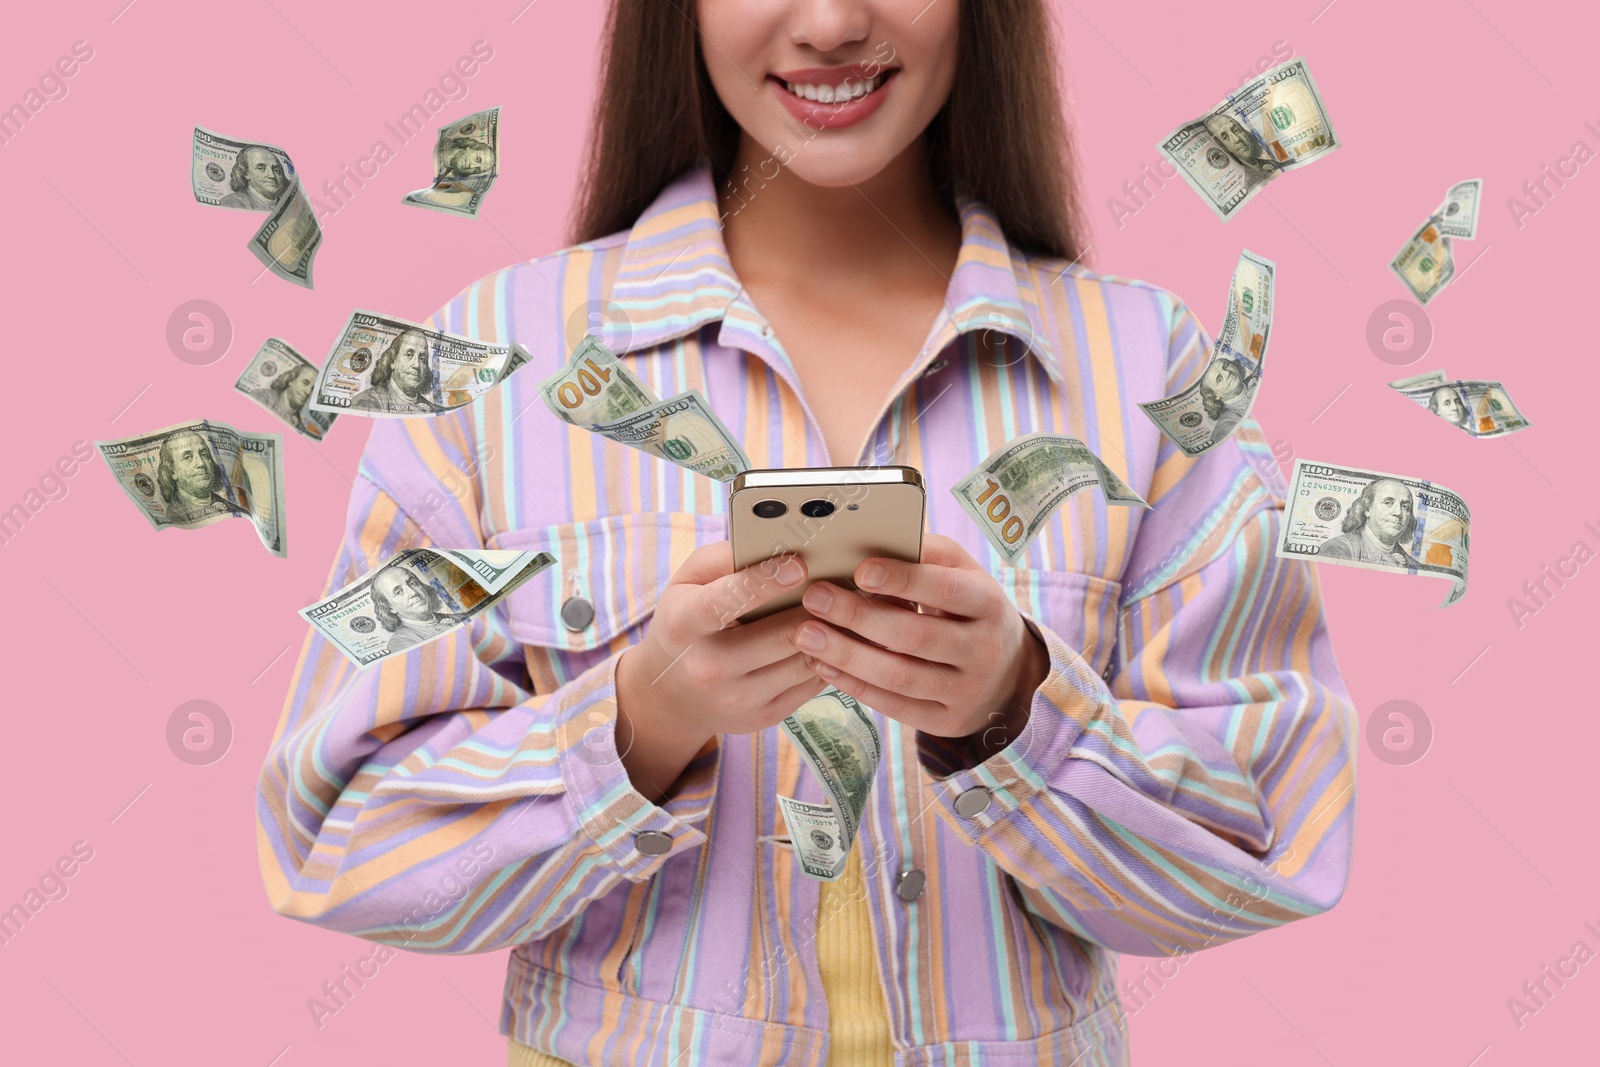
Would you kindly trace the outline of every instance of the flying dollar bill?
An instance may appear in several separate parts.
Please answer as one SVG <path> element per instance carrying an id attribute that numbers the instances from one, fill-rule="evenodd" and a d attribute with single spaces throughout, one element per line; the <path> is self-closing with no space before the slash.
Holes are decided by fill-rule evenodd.
<path id="1" fill-rule="evenodd" d="M 360 669 L 366 668 L 388 656 L 431 642 L 472 621 L 532 577 L 554 564 L 555 558 L 549 553 L 484 550 L 407 549 L 395 554 L 368 574 L 298 612 Z"/>
<path id="2" fill-rule="evenodd" d="M 985 459 L 981 465 L 952 488 L 953 493 L 1007 563 L 1015 565 L 1056 507 L 1076 491 L 1095 486 L 1100 487 L 1109 505 L 1149 507 L 1080 440 L 1070 437 L 1036 432 L 1015 438 Z"/>
<path id="3" fill-rule="evenodd" d="M 484 197 L 498 175 L 498 122 L 500 107 L 493 107 L 439 128 L 434 151 L 435 177 L 430 187 L 405 194 L 402 203 L 449 214 L 477 217 Z"/>
<path id="4" fill-rule="evenodd" d="M 1353 468 L 1320 464 L 1297 458 L 1290 480 L 1290 508 L 1281 528 L 1276 554 L 1285 558 L 1307 558 L 1367 569 L 1450 578 L 1454 586 L 1441 607 L 1457 602 L 1466 592 L 1471 513 L 1458 495 L 1431 482 Z"/>
<path id="5" fill-rule="evenodd" d="M 244 433 L 220 422 L 195 420 L 133 437 L 94 442 L 126 494 L 157 530 L 173 527 L 194 530 L 231 517 L 251 518 L 263 543 L 275 556 L 287 556 L 281 435 Z"/>
<path id="6" fill-rule="evenodd" d="M 1177 128 L 1157 146 L 1214 213 L 1225 221 L 1284 171 L 1311 164 L 1340 146 L 1311 74 L 1300 57 L 1268 70 L 1236 91 L 1200 118 Z"/>
<path id="7" fill-rule="evenodd" d="M 1475 238 L 1482 180 L 1474 179 L 1452 185 L 1444 200 L 1406 242 L 1390 263 L 1390 269 L 1421 304 L 1425 305 L 1450 283 L 1455 274 L 1452 238 Z"/>
<path id="8" fill-rule="evenodd" d="M 192 190 L 197 201 L 207 205 L 242 210 L 269 212 L 276 208 L 295 177 L 295 168 L 283 149 L 265 143 L 237 141 L 197 126 L 194 130 L 192 148 Z"/>
<path id="9" fill-rule="evenodd" d="M 618 442 L 639 449 L 724 483 L 751 466 L 747 455 L 698 390 L 692 389 L 659 401 L 640 379 L 614 354 L 590 334 L 585 336 L 562 371 L 541 383 L 540 389 L 547 406 L 557 417 Z"/>
<path id="10" fill-rule="evenodd" d="M 840 877 L 861 821 L 882 754 L 881 740 L 870 711 L 850 696 L 831 687 L 804 703 L 782 723 L 783 729 L 831 800 L 829 805 L 814 805 L 780 795 L 777 799 L 789 831 L 791 847 L 804 874 L 831 882 Z"/>
<path id="11" fill-rule="evenodd" d="M 269 337 L 242 372 L 234 388 L 252 399 L 301 435 L 320 441 L 337 416 L 327 412 L 310 410 L 307 405 L 314 392 L 319 373 L 317 368 L 281 339 Z"/>
<path id="12" fill-rule="evenodd" d="M 353 311 L 329 353 L 308 406 L 309 410 L 377 417 L 409 417 L 438 415 L 470 404 L 529 361 L 521 345 L 489 343 L 450 335 L 406 320 L 360 310 Z"/>
<path id="13" fill-rule="evenodd" d="M 1275 263 L 1246 250 L 1241 253 L 1233 273 L 1227 309 L 1208 364 L 1194 383 L 1171 397 L 1138 405 L 1157 427 L 1187 455 L 1198 456 L 1227 438 L 1251 409 L 1259 387 L 1271 326 L 1275 271 Z"/>
<path id="14" fill-rule="evenodd" d="M 1531 425 L 1511 401 L 1499 381 L 1447 380 L 1442 369 L 1388 383 L 1390 386 L 1447 421 L 1475 437 L 1493 437 L 1515 432 Z"/>
<path id="15" fill-rule="evenodd" d="M 314 288 L 312 276 L 313 261 L 322 241 L 322 232 L 310 202 L 296 178 L 265 221 L 251 238 L 248 245 L 253 255 L 276 276 L 307 289 Z"/>

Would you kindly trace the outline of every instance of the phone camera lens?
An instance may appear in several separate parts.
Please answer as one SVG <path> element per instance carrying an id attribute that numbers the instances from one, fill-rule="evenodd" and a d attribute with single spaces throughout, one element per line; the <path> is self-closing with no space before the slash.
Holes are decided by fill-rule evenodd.
<path id="1" fill-rule="evenodd" d="M 757 502 L 752 509 L 754 515 L 759 518 L 766 519 L 774 519 L 783 515 L 787 511 L 787 506 L 782 500 L 768 499 Z"/>
<path id="2" fill-rule="evenodd" d="M 802 515 L 812 518 L 823 518 L 833 513 L 836 508 L 833 502 L 823 499 L 814 499 L 804 502 L 801 506 Z"/>

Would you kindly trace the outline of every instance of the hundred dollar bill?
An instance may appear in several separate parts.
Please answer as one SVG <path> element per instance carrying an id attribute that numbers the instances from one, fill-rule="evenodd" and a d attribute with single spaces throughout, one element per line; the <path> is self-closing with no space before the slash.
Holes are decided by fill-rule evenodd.
<path id="1" fill-rule="evenodd" d="M 386 657 L 433 641 L 472 621 L 522 584 L 553 564 L 556 559 L 548 552 L 410 549 L 401 551 L 364 576 L 299 612 L 361 670 Z"/>
<path id="2" fill-rule="evenodd" d="M 1297 458 L 1290 480 L 1290 503 L 1275 553 L 1283 558 L 1307 558 L 1367 569 L 1450 578 L 1454 587 L 1441 607 L 1457 602 L 1466 592 L 1471 513 L 1458 495 L 1431 482 L 1353 468 L 1320 464 Z"/>
<path id="3" fill-rule="evenodd" d="M 1390 268 L 1419 302 L 1425 305 L 1449 283 L 1455 274 L 1452 238 L 1475 238 L 1482 182 L 1479 178 L 1452 185 L 1444 200 L 1408 240 L 1391 262 Z"/>
<path id="4" fill-rule="evenodd" d="M 840 878 L 863 814 L 882 755 L 881 740 L 870 711 L 850 696 L 831 687 L 804 703 L 782 723 L 785 732 L 832 801 L 830 805 L 814 805 L 779 795 L 777 799 L 789 831 L 791 846 L 804 874 L 831 882 Z"/>
<path id="5" fill-rule="evenodd" d="M 450 335 L 404 319 L 358 310 L 353 311 L 324 364 L 308 409 L 376 417 L 433 416 L 468 405 L 529 361 L 520 345 L 488 343 Z"/>
<path id="6" fill-rule="evenodd" d="M 1198 456 L 1227 438 L 1251 409 L 1259 387 L 1271 328 L 1275 263 L 1246 250 L 1241 253 L 1233 273 L 1227 309 L 1208 364 L 1194 383 L 1173 396 L 1139 405 L 1156 426 L 1188 456 Z"/>
<path id="7" fill-rule="evenodd" d="M 548 407 L 560 419 L 641 450 L 725 483 L 750 466 L 747 455 L 698 390 L 689 390 L 660 402 L 628 366 L 590 334 L 581 341 L 565 368 L 541 384 L 541 393 Z"/>
<path id="8" fill-rule="evenodd" d="M 328 412 L 308 410 L 307 403 L 314 392 L 319 373 L 317 368 L 281 339 L 269 337 L 240 375 L 234 388 L 258 403 L 298 433 L 319 441 L 337 416 Z"/>
<path id="9" fill-rule="evenodd" d="M 231 517 L 248 517 L 254 524 L 263 544 L 276 556 L 287 556 L 281 435 L 244 433 L 220 422 L 197 420 L 126 438 L 94 442 L 123 489 L 157 531 L 171 526 L 194 530 Z"/>
<path id="10" fill-rule="evenodd" d="M 247 245 L 257 259 L 276 276 L 307 289 L 314 288 L 312 276 L 313 261 L 322 241 L 322 233 L 313 208 L 296 178 Z"/>
<path id="11" fill-rule="evenodd" d="M 445 213 L 476 217 L 484 197 L 498 175 L 498 120 L 500 108 L 495 106 L 439 128 L 434 152 L 435 174 L 432 186 L 404 195 L 403 203 Z"/>
<path id="12" fill-rule="evenodd" d="M 1447 380 L 1442 369 L 1389 383 L 1390 386 L 1474 437 L 1500 436 L 1532 425 L 1511 402 L 1499 381 Z"/>
<path id="13" fill-rule="evenodd" d="M 203 204 L 233 209 L 269 212 L 277 206 L 295 177 L 295 169 L 285 150 L 265 143 L 236 141 L 196 125 L 193 136 L 192 155 L 192 189 L 197 201 Z"/>
<path id="14" fill-rule="evenodd" d="M 1099 485 L 1109 505 L 1150 506 L 1099 459 L 1080 439 L 1047 433 L 1031 433 L 1016 438 L 986 458 L 981 465 L 951 489 L 964 509 L 974 518 L 993 547 L 1012 565 L 1019 559 L 1055 508 L 1075 491 Z"/>
<path id="15" fill-rule="evenodd" d="M 1311 74 L 1298 56 L 1247 83 L 1197 120 L 1181 125 L 1157 146 L 1219 218 L 1225 221 L 1283 171 L 1311 164 L 1340 146 Z"/>

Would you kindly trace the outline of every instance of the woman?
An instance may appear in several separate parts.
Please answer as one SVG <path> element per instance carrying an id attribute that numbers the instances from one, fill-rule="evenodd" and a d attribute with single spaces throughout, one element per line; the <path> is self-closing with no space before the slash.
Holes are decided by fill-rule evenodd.
<path id="1" fill-rule="evenodd" d="M 434 327 L 526 345 L 540 365 L 449 416 L 373 426 L 333 584 L 413 544 L 551 551 L 560 563 L 467 628 L 357 674 L 317 636 L 309 637 L 261 783 L 264 878 L 280 913 L 398 947 L 446 954 L 512 949 L 500 1025 L 514 1064 L 890 1063 L 894 1052 L 925 1062 L 1127 1063 L 1127 1028 L 1115 981 L 1117 954 L 1181 955 L 1327 910 L 1345 887 L 1353 814 L 1353 715 L 1331 653 L 1312 567 L 1274 557 L 1286 486 L 1254 421 L 1196 460 L 1180 455 L 1135 408 L 1199 372 L 1210 346 L 1192 314 L 1164 290 L 1085 271 L 1041 1 L 743 0 L 614 4 L 576 246 L 477 281 L 435 316 Z M 798 561 L 731 574 L 724 486 L 546 415 L 536 392 L 597 320 L 599 334 L 660 397 L 698 388 L 759 467 L 902 463 L 922 469 L 929 488 L 922 564 L 866 561 L 853 577 L 866 594 L 817 583 L 802 606 L 726 628 L 719 606 L 750 590 L 767 599 L 804 578 Z M 884 754 L 844 877 L 827 886 L 798 872 L 776 797 L 826 802 L 777 724 L 830 683 L 876 710 Z M 1095 491 L 1076 493 L 1051 514 L 1014 568 L 998 558 L 949 491 L 993 449 L 1030 430 L 1081 437 L 1154 508 L 1109 507 Z M 495 857 L 458 902 L 440 902 L 434 885 L 476 846 Z"/>

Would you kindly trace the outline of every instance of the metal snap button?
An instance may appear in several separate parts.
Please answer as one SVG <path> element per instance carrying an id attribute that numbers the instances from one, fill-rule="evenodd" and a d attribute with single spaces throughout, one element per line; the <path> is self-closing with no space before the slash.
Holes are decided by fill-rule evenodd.
<path id="1" fill-rule="evenodd" d="M 926 369 L 923 376 L 928 377 L 938 372 L 948 366 L 950 360 L 941 357 L 931 362 Z"/>
<path id="2" fill-rule="evenodd" d="M 923 891 L 926 883 L 926 878 L 923 872 L 915 868 L 901 873 L 897 881 L 896 894 L 901 900 L 909 903 L 919 898 Z"/>
<path id="3" fill-rule="evenodd" d="M 559 612 L 565 627 L 572 631 L 580 631 L 588 627 L 594 620 L 595 610 L 591 601 L 580 596 L 575 596 L 565 600 Z"/>
<path id="4" fill-rule="evenodd" d="M 1108 682 L 1114 670 L 1114 663 L 1109 661 L 1102 673 L 1102 680 Z"/>
<path id="5" fill-rule="evenodd" d="M 762 327 L 762 334 L 766 339 L 770 340 L 776 335 L 774 330 L 769 324 Z"/>
<path id="6" fill-rule="evenodd" d="M 967 818 L 973 818 L 988 808 L 991 800 L 991 795 L 988 789 L 980 786 L 965 791 L 954 801 L 954 807 L 957 813 Z"/>
<path id="7" fill-rule="evenodd" d="M 669 835 L 658 831 L 644 831 L 637 834 L 635 838 L 636 847 L 639 852 L 646 855 L 656 856 L 663 855 L 670 851 L 671 845 L 671 839 Z"/>

